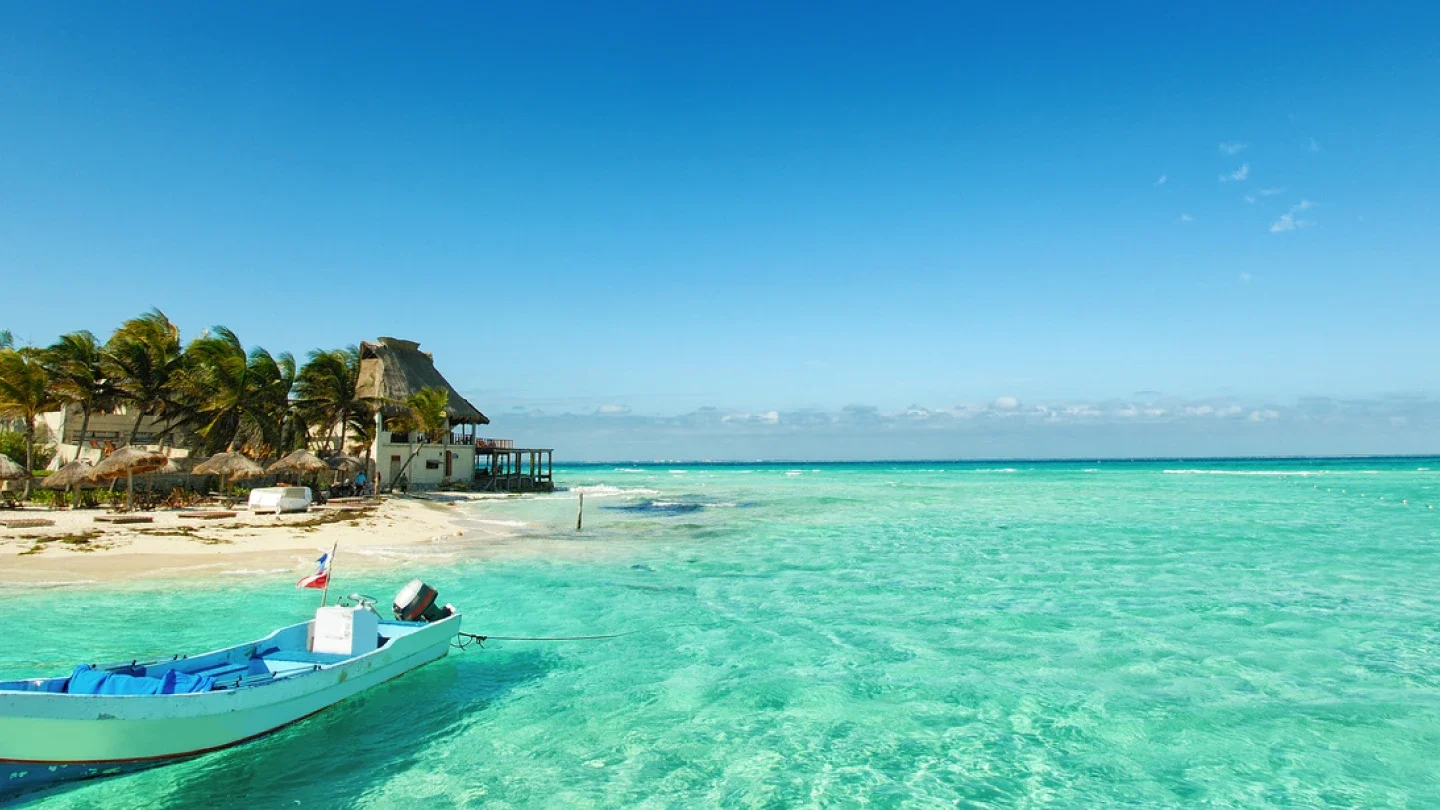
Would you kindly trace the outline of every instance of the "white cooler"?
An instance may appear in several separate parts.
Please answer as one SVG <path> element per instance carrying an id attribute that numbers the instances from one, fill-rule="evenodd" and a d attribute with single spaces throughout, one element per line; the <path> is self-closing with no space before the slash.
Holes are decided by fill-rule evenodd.
<path id="1" fill-rule="evenodd" d="M 372 610 L 355 607 L 330 606 L 317 609 L 313 627 L 312 652 L 351 655 L 359 655 L 375 650 L 378 645 L 378 630 L 379 616 Z"/>

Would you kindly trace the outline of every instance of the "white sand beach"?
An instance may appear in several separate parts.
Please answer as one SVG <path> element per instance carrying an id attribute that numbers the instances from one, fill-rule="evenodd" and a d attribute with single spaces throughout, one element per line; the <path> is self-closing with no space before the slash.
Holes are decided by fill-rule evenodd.
<path id="1" fill-rule="evenodd" d="M 461 495 L 429 498 L 390 497 L 364 513 L 317 510 L 296 515 L 253 514 L 241 508 L 234 517 L 215 520 L 188 519 L 183 511 L 163 510 L 142 514 L 152 523 L 116 525 L 96 521 L 104 512 L 30 509 L 0 513 L 0 520 L 35 519 L 54 521 L 52 526 L 29 528 L 0 528 L 0 584 L 78 583 L 251 572 L 309 571 L 318 552 L 339 543 L 347 567 L 355 568 L 394 564 L 396 559 L 413 559 L 419 549 L 439 557 L 453 555 L 460 547 L 485 538 L 467 538 L 457 522 L 457 508 L 471 498 Z"/>

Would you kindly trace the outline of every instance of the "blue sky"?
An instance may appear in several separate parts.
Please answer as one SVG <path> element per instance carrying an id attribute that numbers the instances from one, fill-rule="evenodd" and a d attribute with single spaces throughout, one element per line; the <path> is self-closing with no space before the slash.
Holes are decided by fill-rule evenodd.
<path id="1" fill-rule="evenodd" d="M 0 12 L 0 326 L 35 344 L 80 327 L 105 335 L 122 318 L 158 305 L 190 333 L 224 322 L 247 342 L 296 353 L 388 334 L 419 340 L 505 435 L 555 445 L 568 458 L 890 457 L 1440 451 L 1436 371 L 1440 174 L 1440 11 L 1428 4 L 1108 4 L 1100 11 L 1067 5 L 843 4 L 254 4 L 218 9 L 195 3 L 7 4 Z"/>

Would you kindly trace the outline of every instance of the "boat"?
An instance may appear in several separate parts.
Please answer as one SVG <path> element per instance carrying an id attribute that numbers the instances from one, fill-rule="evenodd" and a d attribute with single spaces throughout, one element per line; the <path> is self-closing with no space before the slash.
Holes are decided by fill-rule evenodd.
<path id="1" fill-rule="evenodd" d="M 395 619 L 382 619 L 373 609 L 374 599 L 353 594 L 336 606 L 318 608 L 316 618 L 275 630 L 261 639 L 199 655 L 153 661 L 77 667 L 71 676 L 0 681 L 0 799 L 70 781 L 112 775 L 170 763 L 244 743 L 306 718 L 359 693 L 446 656 L 460 629 L 461 615 L 452 605 L 438 606 L 434 589 L 415 579 L 395 597 Z"/>
<path id="2" fill-rule="evenodd" d="M 276 487 L 256 488 L 250 491 L 248 503 L 249 509 L 256 513 L 270 511 L 280 514 L 288 512 L 306 512 L 312 502 L 312 493 L 309 487 L 293 486 L 295 487 Z"/>

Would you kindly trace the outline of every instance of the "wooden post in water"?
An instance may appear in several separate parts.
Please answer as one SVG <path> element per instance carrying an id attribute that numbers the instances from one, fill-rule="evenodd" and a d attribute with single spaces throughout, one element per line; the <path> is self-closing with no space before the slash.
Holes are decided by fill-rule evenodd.
<path id="1" fill-rule="evenodd" d="M 583 514 L 583 492 L 579 494 L 579 504 L 577 512 L 577 520 L 576 531 L 579 532 L 582 530 Z"/>

